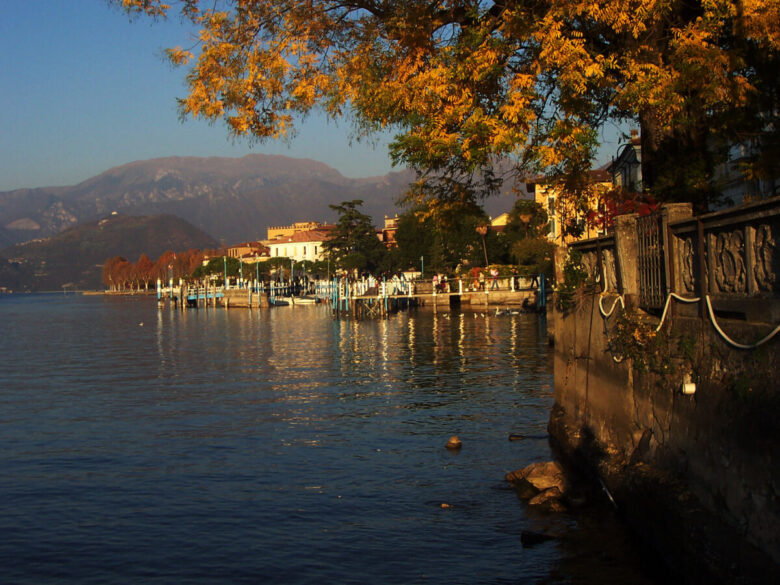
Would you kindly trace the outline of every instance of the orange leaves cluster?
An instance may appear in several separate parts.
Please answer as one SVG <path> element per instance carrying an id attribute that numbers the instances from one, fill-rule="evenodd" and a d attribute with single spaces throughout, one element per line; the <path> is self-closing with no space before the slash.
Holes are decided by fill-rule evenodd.
<path id="1" fill-rule="evenodd" d="M 391 127 L 401 130 L 393 152 L 394 159 L 427 171 L 458 167 L 466 173 L 485 166 L 496 156 L 510 155 L 537 171 L 580 170 L 594 154 L 594 133 L 607 119 L 649 121 L 660 136 L 684 126 L 705 124 L 714 113 L 745 106 L 757 92 L 747 57 L 753 50 L 776 55 L 780 46 L 780 3 L 775 0 L 701 0 L 690 2 L 671 0 L 518 0 L 495 2 L 475 0 L 409 0 L 402 2 L 375 0 L 182 0 L 181 12 L 201 30 L 197 54 L 178 48 L 168 51 L 170 61 L 179 66 L 195 61 L 188 75 L 189 95 L 180 101 L 184 114 L 226 119 L 233 133 L 261 138 L 283 136 L 292 131 L 294 117 L 319 106 L 334 117 L 350 109 L 362 132 Z M 130 12 L 163 17 L 172 9 L 160 0 L 117 0 Z"/>

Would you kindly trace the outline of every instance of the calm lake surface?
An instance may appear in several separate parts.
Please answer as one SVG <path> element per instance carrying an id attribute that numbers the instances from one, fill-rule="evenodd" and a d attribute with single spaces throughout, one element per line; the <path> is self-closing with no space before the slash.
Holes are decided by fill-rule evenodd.
<path id="1" fill-rule="evenodd" d="M 502 481 L 506 472 L 552 457 L 545 432 L 552 400 L 552 360 L 543 317 L 420 311 L 396 314 L 386 321 L 333 321 L 326 306 L 281 307 L 261 310 L 159 310 L 152 298 L 45 295 L 0 296 L 0 583 L 385 583 L 651 583 L 624 533 L 609 514 L 547 515 L 529 510 Z M 519 540 L 522 530 L 553 531 L 563 537 L 526 549 Z M 462 451 L 451 454 L 443 445 L 455 433 L 464 441 Z M 523 441 L 508 441 L 509 432 L 527 436 Z"/>

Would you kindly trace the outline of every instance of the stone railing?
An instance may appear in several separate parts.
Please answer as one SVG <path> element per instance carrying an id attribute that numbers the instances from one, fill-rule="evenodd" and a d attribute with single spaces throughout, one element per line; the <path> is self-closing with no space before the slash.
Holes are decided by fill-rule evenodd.
<path id="1" fill-rule="evenodd" d="M 709 295 L 715 305 L 725 311 L 739 309 L 739 312 L 757 312 L 765 318 L 768 311 L 777 320 L 777 303 L 780 291 L 777 277 L 780 272 L 780 254 L 777 248 L 777 237 L 780 233 L 780 197 L 675 222 L 669 225 L 671 279 L 672 291 L 680 295 L 693 296 Z"/>
<path id="2" fill-rule="evenodd" d="M 780 316 L 780 285 L 777 280 L 780 269 L 780 254 L 776 240 L 780 232 L 780 196 L 762 201 L 693 218 L 690 204 L 668 204 L 658 213 L 643 217 L 632 214 L 616 218 L 614 234 L 574 243 L 570 247 L 582 252 L 582 265 L 602 290 L 636 296 L 638 305 L 647 310 L 660 310 L 671 293 L 686 297 L 709 297 L 716 311 L 751 320 L 757 315 L 763 321 L 777 321 Z"/>
<path id="3" fill-rule="evenodd" d="M 582 254 L 582 265 L 588 273 L 589 280 L 600 285 L 603 291 L 621 292 L 619 262 L 618 264 L 614 234 L 580 241 L 571 246 L 576 249 Z"/>

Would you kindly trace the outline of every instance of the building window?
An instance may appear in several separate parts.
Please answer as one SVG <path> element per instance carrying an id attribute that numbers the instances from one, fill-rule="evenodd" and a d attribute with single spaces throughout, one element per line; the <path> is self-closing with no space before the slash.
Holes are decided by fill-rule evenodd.
<path id="1" fill-rule="evenodd" d="M 549 196 L 548 199 L 548 215 L 552 217 L 553 216 L 555 216 L 555 197 L 553 196 Z"/>
<path id="2" fill-rule="evenodd" d="M 302 250 L 303 250 L 302 256 L 305 257 L 306 257 L 306 246 L 303 246 Z"/>
<path id="3" fill-rule="evenodd" d="M 314 256 L 316 257 L 318 253 L 318 246 L 315 245 L 314 248 Z"/>

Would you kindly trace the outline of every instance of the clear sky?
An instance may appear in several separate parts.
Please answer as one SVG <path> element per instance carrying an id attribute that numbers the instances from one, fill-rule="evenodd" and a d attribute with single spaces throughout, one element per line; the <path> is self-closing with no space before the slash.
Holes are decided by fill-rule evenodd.
<path id="1" fill-rule="evenodd" d="M 140 18 L 131 22 L 126 15 L 103 0 L 0 0 L 0 191 L 29 187 L 73 185 L 113 167 L 137 160 L 169 156 L 242 156 L 252 152 L 285 155 L 322 161 L 349 177 L 381 176 L 392 169 L 387 152 L 388 137 L 380 137 L 376 145 L 351 142 L 349 122 L 332 123 L 314 114 L 298 125 L 299 133 L 290 144 L 276 141 L 250 145 L 247 141 L 233 142 L 222 122 L 211 125 L 199 120 L 179 120 L 175 98 L 185 96 L 184 69 L 173 69 L 161 56 L 164 48 L 178 45 L 187 46 L 192 31 L 175 17 L 163 23 Z M 618 143 L 613 139 L 604 152 L 614 151 Z"/>
<path id="2" fill-rule="evenodd" d="M 103 0 L 0 0 L 0 191 L 26 187 L 72 185 L 118 165 L 138 160 L 168 156 L 242 156 L 251 152 L 279 154 L 322 161 L 350 177 L 381 175 L 391 170 L 386 137 L 375 146 L 365 143 L 351 144 L 349 122 L 337 124 L 314 115 L 298 126 L 298 136 L 289 144 L 278 141 L 250 145 L 247 141 L 233 142 L 222 122 L 211 125 L 199 120 L 179 120 L 175 98 L 185 96 L 184 69 L 173 69 L 161 56 L 163 48 L 178 45 L 187 46 L 191 31 L 175 18 L 163 23 L 144 19 L 129 20 L 128 16 Z"/>

